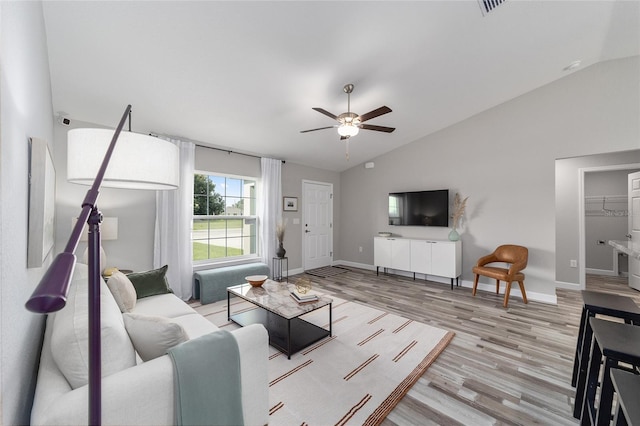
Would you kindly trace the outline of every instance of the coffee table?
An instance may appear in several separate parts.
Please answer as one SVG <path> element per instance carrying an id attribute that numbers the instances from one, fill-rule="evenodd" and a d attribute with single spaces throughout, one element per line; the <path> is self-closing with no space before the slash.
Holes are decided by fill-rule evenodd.
<path id="1" fill-rule="evenodd" d="M 238 285 L 227 288 L 227 301 L 228 319 L 242 326 L 258 323 L 263 325 L 268 331 L 270 345 L 276 348 L 291 358 L 291 355 L 324 338 L 332 335 L 332 299 L 321 295 L 316 302 L 297 303 L 290 295 L 291 291 L 295 291 L 294 285 L 267 280 L 261 287 L 254 287 L 249 284 Z M 327 306 L 328 306 L 329 320 L 327 329 L 306 321 L 301 317 L 306 314 Z M 251 309 L 246 309 L 231 313 L 231 297 L 238 297 L 254 305 Z"/>

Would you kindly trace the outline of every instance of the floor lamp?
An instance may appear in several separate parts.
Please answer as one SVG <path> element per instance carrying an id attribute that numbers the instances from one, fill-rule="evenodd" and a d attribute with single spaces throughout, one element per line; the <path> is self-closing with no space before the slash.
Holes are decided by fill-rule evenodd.
<path id="1" fill-rule="evenodd" d="M 115 131 L 104 129 L 74 129 L 68 132 L 67 178 L 70 182 L 91 185 L 82 203 L 82 209 L 63 252 L 57 255 L 25 305 L 28 310 L 38 313 L 50 313 L 62 309 L 65 304 L 76 261 L 75 252 L 86 222 L 89 226 L 88 253 L 89 316 L 88 320 L 89 342 L 89 420 L 90 425 L 101 425 L 101 344 L 100 303 L 100 224 L 103 218 L 96 204 L 101 186 L 120 188 L 157 190 L 176 189 L 179 184 L 179 149 L 173 144 L 164 140 L 131 132 L 131 105 L 128 105 Z M 121 132 L 127 118 L 129 119 L 129 132 Z"/>

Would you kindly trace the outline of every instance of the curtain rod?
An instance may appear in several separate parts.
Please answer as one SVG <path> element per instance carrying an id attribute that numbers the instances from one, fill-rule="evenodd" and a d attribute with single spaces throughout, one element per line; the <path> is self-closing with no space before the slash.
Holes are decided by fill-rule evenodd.
<path id="1" fill-rule="evenodd" d="M 237 154 L 260 159 L 261 157 L 256 155 L 243 153 L 221 148 L 207 146 L 196 144 L 197 147 L 216 150 L 228 153 L 229 155 L 232 154 Z M 281 161 L 284 165 L 286 162 L 285 160 L 281 160 Z"/>
<path id="2" fill-rule="evenodd" d="M 148 134 L 151 136 L 158 137 L 160 136 L 172 139 L 181 140 L 187 140 L 194 143 L 196 147 L 198 147 L 216 150 L 229 153 L 227 154 L 237 154 L 260 159 L 262 157 L 255 155 L 238 152 L 231 150 L 220 148 L 208 146 L 200 144 L 195 141 L 185 138 L 171 135 L 163 134 L 158 134 L 151 132 Z M 284 165 L 286 162 L 285 160 L 280 160 Z"/>

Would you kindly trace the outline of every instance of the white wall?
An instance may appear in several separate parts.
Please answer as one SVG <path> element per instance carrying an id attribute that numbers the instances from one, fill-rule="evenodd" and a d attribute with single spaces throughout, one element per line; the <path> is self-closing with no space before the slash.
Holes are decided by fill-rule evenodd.
<path id="1" fill-rule="evenodd" d="M 44 317 L 29 312 L 23 307 L 51 260 L 50 255 L 43 268 L 27 269 L 28 165 L 28 137 L 37 137 L 45 140 L 51 145 L 53 138 L 53 117 L 51 92 L 42 7 L 41 2 L 0 2 L 0 50 L 2 54 L 2 68 L 0 78 L 0 242 L 0 408 L 2 424 L 27 424 L 29 419 L 44 321 Z"/>
<path id="2" fill-rule="evenodd" d="M 387 225 L 387 193 L 393 191 L 449 188 L 451 197 L 457 192 L 469 197 L 462 229 L 463 255 L 463 280 L 473 280 L 471 269 L 478 258 L 504 243 L 520 244 L 529 247 L 529 264 L 526 271 L 526 291 L 547 300 L 555 298 L 556 254 L 555 227 L 555 159 L 603 152 L 636 149 L 640 140 L 640 60 L 635 57 L 598 64 L 577 72 L 375 159 L 375 169 L 365 169 L 361 164 L 342 173 L 340 253 L 342 260 L 373 265 L 373 237 L 379 231 L 388 231 L 408 237 L 446 238 L 447 230 L 442 228 L 394 227 Z M 363 253 L 358 252 L 359 245 L 364 247 Z"/>

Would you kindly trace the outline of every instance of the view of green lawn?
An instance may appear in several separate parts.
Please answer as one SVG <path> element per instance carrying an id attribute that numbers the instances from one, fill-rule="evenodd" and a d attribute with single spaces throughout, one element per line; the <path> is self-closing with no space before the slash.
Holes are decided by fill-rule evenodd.
<path id="1" fill-rule="evenodd" d="M 243 219 L 212 219 L 210 220 L 194 220 L 193 226 L 193 230 L 201 230 L 214 229 L 225 229 L 225 223 L 228 228 L 232 229 L 242 228 L 243 224 Z"/>
<path id="2" fill-rule="evenodd" d="M 193 242 L 193 261 L 219 258 L 231 256 L 238 256 L 243 254 L 242 250 L 237 248 L 219 246 L 211 245 L 205 243 L 197 242 Z"/>

